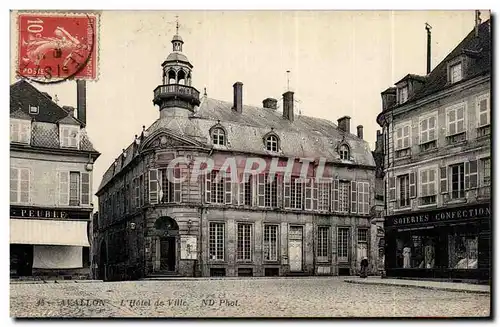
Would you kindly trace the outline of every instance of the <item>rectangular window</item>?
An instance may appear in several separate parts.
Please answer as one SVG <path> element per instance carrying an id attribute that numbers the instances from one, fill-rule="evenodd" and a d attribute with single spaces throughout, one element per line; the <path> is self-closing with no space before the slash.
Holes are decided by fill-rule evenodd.
<path id="1" fill-rule="evenodd" d="M 327 262 L 328 260 L 329 246 L 329 227 L 325 226 L 322 226 L 318 227 L 318 243 L 317 260 L 321 262 Z"/>
<path id="2" fill-rule="evenodd" d="M 135 207 L 139 207 L 140 205 L 139 198 L 140 200 L 140 191 L 139 178 L 135 178 L 134 181 L 134 192 L 135 190 L 134 199 L 134 205 Z"/>
<path id="3" fill-rule="evenodd" d="M 290 208 L 295 209 L 302 209 L 303 203 L 302 205 L 303 199 L 303 190 L 304 184 L 301 178 L 291 176 L 290 181 L 291 203 Z"/>
<path id="4" fill-rule="evenodd" d="M 339 181 L 339 212 L 346 213 L 348 213 L 350 208 L 350 187 L 350 183 L 346 181 Z"/>
<path id="5" fill-rule="evenodd" d="M 10 201 L 13 203 L 29 203 L 30 199 L 30 173 L 29 169 L 25 168 L 10 168 Z"/>
<path id="6" fill-rule="evenodd" d="M 482 186 L 490 186 L 491 180 L 491 159 L 489 158 L 485 158 L 481 160 L 482 174 L 481 182 Z"/>
<path id="7" fill-rule="evenodd" d="M 396 129 L 395 142 L 395 150 L 397 151 L 406 149 L 410 147 L 411 146 L 410 139 L 410 133 L 411 125 L 407 124 L 409 125 L 398 126 L 394 129 Z"/>
<path id="8" fill-rule="evenodd" d="M 31 136 L 31 121 L 27 120 L 22 120 L 10 119 L 10 138 L 11 142 L 30 144 Z"/>
<path id="9" fill-rule="evenodd" d="M 160 181 L 159 185 L 158 196 L 160 203 L 176 203 L 180 202 L 181 197 L 182 185 L 181 181 L 177 181 L 181 176 L 181 167 L 174 167 L 176 168 L 162 169 L 158 169 L 158 180 Z"/>
<path id="10" fill-rule="evenodd" d="M 367 243 L 368 241 L 368 229 L 364 228 L 358 228 L 358 243 Z"/>
<path id="11" fill-rule="evenodd" d="M 447 109 L 446 113 L 447 129 L 447 136 L 450 137 L 461 134 L 466 132 L 465 127 L 465 118 L 466 106 L 464 103 L 457 105 Z"/>
<path id="12" fill-rule="evenodd" d="M 70 172 L 70 176 L 69 201 L 69 205 L 72 206 L 78 206 L 80 203 L 80 173 L 78 172 Z"/>
<path id="13" fill-rule="evenodd" d="M 338 228 L 337 242 L 338 260 L 340 262 L 348 262 L 348 258 L 349 258 L 348 254 L 349 238 L 349 228 Z"/>
<path id="14" fill-rule="evenodd" d="M 438 114 L 434 115 L 422 118 L 421 117 L 419 126 L 420 130 L 420 137 L 419 141 L 420 145 L 424 145 L 430 142 L 436 141 L 437 139 L 437 115 Z"/>
<path id="15" fill-rule="evenodd" d="M 457 199 L 465 197 L 465 187 L 464 183 L 465 179 L 465 174 L 464 165 L 465 164 L 462 163 L 458 164 L 449 166 L 450 172 L 451 191 L 450 193 L 452 199 Z"/>
<path id="16" fill-rule="evenodd" d="M 485 95 L 478 96 L 476 99 L 477 110 L 478 120 L 478 127 L 482 127 L 490 125 L 490 99 L 489 94 L 485 94 Z"/>
<path id="17" fill-rule="evenodd" d="M 411 206 L 410 205 L 409 178 L 409 174 L 405 174 L 397 177 L 398 183 L 398 190 L 399 198 L 398 205 L 399 203 L 399 208 L 403 208 Z"/>
<path id="18" fill-rule="evenodd" d="M 434 204 L 436 203 L 437 185 L 437 169 L 433 168 L 424 169 L 420 170 L 419 183 L 419 189 L 420 205 Z"/>
<path id="19" fill-rule="evenodd" d="M 65 147 L 78 148 L 79 140 L 79 129 L 81 129 L 77 126 L 60 126 L 60 141 L 61 147 Z"/>
<path id="20" fill-rule="evenodd" d="M 237 260 L 242 261 L 252 261 L 252 224 L 237 224 Z"/>
<path id="21" fill-rule="evenodd" d="M 211 222 L 209 225 L 209 254 L 210 260 L 220 261 L 224 261 L 224 241 L 225 237 L 224 228 L 224 223 Z"/>
<path id="22" fill-rule="evenodd" d="M 238 204 L 241 205 L 249 206 L 253 205 L 253 189 L 254 175 L 253 175 L 246 173 L 242 174 L 242 179 L 238 185 Z"/>
<path id="23" fill-rule="evenodd" d="M 206 199 L 207 203 L 220 204 L 231 203 L 230 199 L 231 191 L 231 183 L 230 174 L 226 174 L 223 172 L 213 171 L 205 177 L 206 181 L 206 190 L 205 188 L 206 195 Z"/>
<path id="24" fill-rule="evenodd" d="M 318 186 L 318 210 L 321 211 L 330 211 L 331 196 L 332 182 L 330 181 L 321 181 L 317 184 Z"/>
<path id="25" fill-rule="evenodd" d="M 264 225 L 264 242 L 263 246 L 264 252 L 264 260 L 269 261 L 278 261 L 278 242 L 277 244 L 278 236 L 278 225 Z"/>
<path id="26" fill-rule="evenodd" d="M 450 67 L 450 79 L 451 83 L 455 83 L 461 80 L 462 80 L 462 64 L 460 63 L 458 63 L 451 66 Z"/>
<path id="27" fill-rule="evenodd" d="M 90 174 L 88 173 L 81 173 L 81 204 L 84 205 L 90 205 L 90 190 L 91 192 L 90 183 Z"/>
<path id="28" fill-rule="evenodd" d="M 315 179 L 316 178 L 308 178 L 305 180 L 304 187 L 304 209 L 307 210 L 314 210 L 314 211 L 318 210 L 318 184 Z"/>
<path id="29" fill-rule="evenodd" d="M 449 268 L 454 269 L 478 269 L 478 237 L 475 235 L 467 235 L 463 232 L 461 233 L 456 233 L 448 236 L 448 248 Z"/>

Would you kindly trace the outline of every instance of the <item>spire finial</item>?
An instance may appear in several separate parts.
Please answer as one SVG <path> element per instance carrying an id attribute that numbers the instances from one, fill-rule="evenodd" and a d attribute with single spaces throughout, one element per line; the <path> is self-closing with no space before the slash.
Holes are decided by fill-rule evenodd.
<path id="1" fill-rule="evenodd" d="M 177 36 L 179 32 L 179 22 L 178 17 L 180 16 L 176 15 L 175 18 L 176 16 L 176 32 Z"/>
<path id="2" fill-rule="evenodd" d="M 290 85 L 289 87 L 290 83 L 290 70 L 288 70 L 286 71 L 287 75 L 287 91 L 290 91 Z"/>

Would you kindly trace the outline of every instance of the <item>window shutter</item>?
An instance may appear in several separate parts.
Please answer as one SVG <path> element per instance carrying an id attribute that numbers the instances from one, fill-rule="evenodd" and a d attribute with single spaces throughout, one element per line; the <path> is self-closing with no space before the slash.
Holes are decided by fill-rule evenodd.
<path id="1" fill-rule="evenodd" d="M 310 179 L 306 179 L 305 184 L 305 192 L 304 196 L 305 202 L 305 210 L 312 210 L 312 180 Z"/>
<path id="2" fill-rule="evenodd" d="M 264 174 L 260 174 L 258 175 L 257 184 L 257 194 L 258 206 L 260 207 L 264 207 L 265 205 L 265 189 L 266 175 Z"/>
<path id="3" fill-rule="evenodd" d="M 12 168 L 11 166 L 10 171 L 10 201 L 13 202 L 18 202 L 19 186 L 19 170 L 16 168 Z"/>
<path id="4" fill-rule="evenodd" d="M 314 210 L 318 210 L 318 184 L 313 177 L 310 179 L 312 186 L 312 209 Z"/>
<path id="5" fill-rule="evenodd" d="M 333 191 L 332 189 L 333 194 L 332 199 L 333 204 L 332 205 L 332 209 L 334 212 L 338 212 L 339 210 L 339 180 L 337 179 L 335 179 L 332 184 L 333 186 Z"/>
<path id="6" fill-rule="evenodd" d="M 14 121 L 11 120 L 10 125 L 10 131 L 11 141 L 15 142 L 19 141 L 19 133 L 20 125 L 18 122 Z"/>
<path id="7" fill-rule="evenodd" d="M 410 198 L 415 198 L 416 196 L 416 172 L 410 172 L 409 177 L 409 192 Z"/>
<path id="8" fill-rule="evenodd" d="M 211 203 L 211 173 L 207 173 L 204 178 L 205 184 L 205 203 Z"/>
<path id="9" fill-rule="evenodd" d="M 225 200 L 225 204 L 231 204 L 232 202 L 232 187 L 231 174 L 228 172 L 224 172 L 224 182 Z"/>
<path id="10" fill-rule="evenodd" d="M 464 167 L 464 188 L 465 190 L 469 189 L 470 185 L 470 178 L 469 173 L 470 169 L 469 164 L 470 164 L 469 162 L 465 162 Z"/>
<path id="11" fill-rule="evenodd" d="M 352 213 L 356 213 L 358 211 L 357 208 L 358 201 L 357 198 L 357 182 L 355 181 L 351 181 L 351 211 Z"/>
<path id="12" fill-rule="evenodd" d="M 26 122 L 28 123 L 22 123 L 21 126 L 21 134 L 22 136 L 20 140 L 22 142 L 30 144 L 30 138 L 31 122 Z"/>
<path id="13" fill-rule="evenodd" d="M 88 173 L 83 173 L 82 171 L 81 176 L 81 204 L 84 205 L 89 205 L 90 203 L 90 174 Z"/>
<path id="14" fill-rule="evenodd" d="M 396 201 L 396 177 L 388 177 L 389 189 L 389 201 Z"/>
<path id="15" fill-rule="evenodd" d="M 410 145 L 410 126 L 408 125 L 403 127 L 403 146 L 404 148 L 408 148 Z"/>
<path id="16" fill-rule="evenodd" d="M 364 185 L 365 190 L 364 199 L 364 212 L 365 214 L 369 214 L 370 212 L 370 204 L 371 206 L 370 200 L 372 197 L 371 198 L 370 188 L 370 184 L 367 182 L 365 182 Z"/>
<path id="17" fill-rule="evenodd" d="M 149 200 L 150 204 L 157 204 L 158 202 L 158 170 L 156 169 L 150 169 L 149 172 Z"/>
<path id="18" fill-rule="evenodd" d="M 361 214 L 363 213 L 364 197 L 364 182 L 357 182 L 356 186 L 357 188 L 357 198 L 358 202 L 357 211 L 360 215 Z"/>
<path id="19" fill-rule="evenodd" d="M 290 183 L 291 177 L 290 175 L 286 175 L 285 177 L 284 175 L 284 184 L 283 182 L 284 188 L 284 208 L 289 209 L 291 206 L 291 187 Z"/>
<path id="20" fill-rule="evenodd" d="M 447 172 L 447 168 L 446 166 L 444 167 L 440 167 L 440 190 L 442 194 L 444 194 L 448 192 L 447 186 L 448 186 Z"/>
<path id="21" fill-rule="evenodd" d="M 241 176 L 240 183 L 238 183 L 238 205 L 244 205 L 245 193 L 245 182 L 246 178 L 248 178 L 246 173 L 242 173 Z"/>
<path id="22" fill-rule="evenodd" d="M 183 171 L 183 170 L 182 166 L 178 166 L 174 168 L 174 173 L 177 180 L 173 184 L 173 190 L 174 194 L 173 201 L 179 204 L 182 200 L 182 183 L 181 179 Z M 166 199 L 170 199 L 170 194 L 168 194 L 168 198 Z"/>
<path id="23" fill-rule="evenodd" d="M 478 186 L 478 162 L 477 160 L 473 160 L 469 162 L 469 188 L 472 189 L 477 188 Z"/>
<path id="24" fill-rule="evenodd" d="M 31 202 L 30 201 L 30 170 L 26 168 L 22 168 L 21 170 L 20 168 L 20 202 L 25 203 Z"/>

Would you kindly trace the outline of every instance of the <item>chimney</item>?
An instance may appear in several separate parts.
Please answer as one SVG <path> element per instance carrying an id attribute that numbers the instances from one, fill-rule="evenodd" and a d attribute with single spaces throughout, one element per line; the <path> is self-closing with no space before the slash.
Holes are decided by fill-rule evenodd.
<path id="1" fill-rule="evenodd" d="M 357 128 L 357 134 L 358 138 L 363 139 L 363 127 L 362 125 L 358 125 Z"/>
<path id="2" fill-rule="evenodd" d="M 239 113 L 242 113 L 243 102 L 242 99 L 242 91 L 243 83 L 241 82 L 236 82 L 233 86 L 234 99 L 233 102 L 233 110 Z"/>
<path id="3" fill-rule="evenodd" d="M 66 111 L 67 111 L 70 116 L 74 117 L 74 114 L 75 108 L 70 106 L 62 106 L 62 108 Z"/>
<path id="4" fill-rule="evenodd" d="M 276 110 L 277 108 L 277 100 L 273 98 L 267 98 L 263 100 L 263 107 L 265 108 L 272 109 Z"/>
<path id="5" fill-rule="evenodd" d="M 86 81 L 84 80 L 78 80 L 76 81 L 77 85 L 77 110 L 78 120 L 80 120 L 85 126 L 86 124 Z"/>
<path id="6" fill-rule="evenodd" d="M 479 26 L 481 23 L 480 15 L 480 11 L 478 10 L 476 10 L 475 13 L 475 36 L 478 37 L 479 35 Z"/>
<path id="7" fill-rule="evenodd" d="M 295 121 L 294 120 L 294 97 L 293 99 L 294 92 L 290 91 L 288 91 L 283 94 L 283 117 L 291 122 Z"/>
<path id="8" fill-rule="evenodd" d="M 425 23 L 425 28 L 427 31 L 427 73 L 428 75 L 431 71 L 431 29 L 432 27 L 427 23 Z"/>
<path id="9" fill-rule="evenodd" d="M 338 128 L 343 131 L 347 133 L 350 133 L 350 121 L 351 117 L 347 116 L 344 116 L 338 119 Z"/>

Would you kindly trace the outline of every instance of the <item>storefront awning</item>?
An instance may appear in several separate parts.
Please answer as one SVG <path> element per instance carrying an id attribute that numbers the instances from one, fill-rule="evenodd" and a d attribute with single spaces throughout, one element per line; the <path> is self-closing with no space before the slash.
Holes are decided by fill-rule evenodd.
<path id="1" fill-rule="evenodd" d="M 49 245 L 61 245 L 84 246 L 89 246 L 87 231 L 87 221 L 75 221 L 53 220 L 21 219 L 10 219 L 10 244 L 26 244 Z"/>

